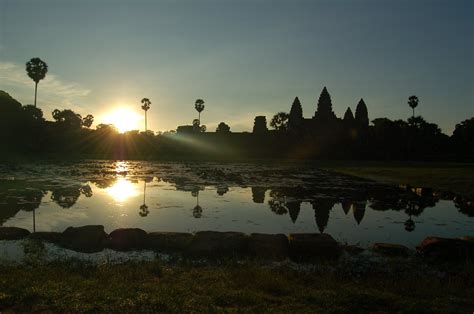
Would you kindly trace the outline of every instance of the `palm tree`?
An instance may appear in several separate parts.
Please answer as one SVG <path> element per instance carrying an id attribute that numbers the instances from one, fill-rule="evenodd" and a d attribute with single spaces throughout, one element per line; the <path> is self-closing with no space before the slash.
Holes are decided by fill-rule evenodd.
<path id="1" fill-rule="evenodd" d="M 150 108 L 151 102 L 148 98 L 143 98 L 141 101 L 142 105 L 141 107 L 145 112 L 145 132 L 147 132 L 147 112 Z"/>
<path id="2" fill-rule="evenodd" d="M 26 71 L 28 75 L 35 83 L 35 91 L 34 106 L 36 109 L 37 93 L 37 86 L 40 80 L 44 79 L 48 70 L 48 67 L 46 63 L 39 58 L 32 58 L 31 60 L 26 63 Z"/>
<path id="3" fill-rule="evenodd" d="M 412 108 L 413 112 L 413 119 L 415 116 L 415 108 L 417 107 L 419 100 L 417 96 L 413 95 L 408 98 L 409 99 L 408 102 L 409 106 Z"/>
<path id="4" fill-rule="evenodd" d="M 195 108 L 197 112 L 198 110 L 198 114 L 199 126 L 200 124 L 200 115 L 202 111 L 203 111 L 205 107 L 204 102 L 205 104 L 204 100 L 200 99 L 197 99 L 195 102 Z"/>

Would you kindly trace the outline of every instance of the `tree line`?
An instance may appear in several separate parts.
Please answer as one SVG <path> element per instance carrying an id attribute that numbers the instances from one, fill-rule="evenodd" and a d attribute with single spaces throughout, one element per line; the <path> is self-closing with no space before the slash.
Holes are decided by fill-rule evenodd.
<path id="1" fill-rule="evenodd" d="M 314 114 L 311 118 L 304 118 L 300 100 L 296 96 L 288 113 L 279 111 L 271 118 L 268 129 L 266 116 L 255 116 L 253 132 L 233 133 L 228 123 L 220 122 L 215 132 L 207 132 L 206 126 L 201 124 L 201 114 L 205 108 L 205 101 L 197 98 L 193 106 L 199 115 L 191 125 L 178 126 L 176 130 L 156 133 L 149 130 L 147 115 L 152 103 L 148 97 L 141 100 L 141 108 L 145 114 L 145 132 L 131 131 L 120 134 L 112 124 L 98 124 L 93 130 L 94 117 L 90 114 L 83 117 L 69 109 L 55 109 L 52 113 L 53 121 L 45 120 L 41 109 L 37 107 L 38 84 L 48 73 L 48 65 L 38 57 L 26 62 L 26 73 L 35 83 L 34 104 L 24 106 L 4 91 L 0 91 L 0 137 L 6 154 L 62 154 L 66 155 L 121 159 L 125 158 L 194 157 L 212 158 L 218 156 L 224 158 L 269 157 L 310 159 L 317 158 L 408 159 L 425 159 L 474 160 L 474 118 L 467 119 L 457 124 L 451 136 L 444 134 L 436 124 L 428 122 L 421 116 L 416 116 L 415 111 L 420 101 L 416 95 L 408 97 L 408 105 L 412 110 L 412 116 L 406 120 L 393 120 L 386 118 L 375 118 L 370 123 L 367 106 L 362 98 L 355 107 L 355 115 L 350 107 L 340 119 L 333 113 L 331 97 L 325 86 L 317 102 Z"/>

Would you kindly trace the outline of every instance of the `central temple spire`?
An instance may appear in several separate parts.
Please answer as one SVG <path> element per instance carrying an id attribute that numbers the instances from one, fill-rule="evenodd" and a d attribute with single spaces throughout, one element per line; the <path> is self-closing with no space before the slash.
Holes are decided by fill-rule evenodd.
<path id="1" fill-rule="evenodd" d="M 332 106 L 331 97 L 326 87 L 324 87 L 321 93 L 318 101 L 317 108 L 315 112 L 314 119 L 319 122 L 327 122 L 332 121 L 337 118 L 336 117 L 332 109 Z"/>

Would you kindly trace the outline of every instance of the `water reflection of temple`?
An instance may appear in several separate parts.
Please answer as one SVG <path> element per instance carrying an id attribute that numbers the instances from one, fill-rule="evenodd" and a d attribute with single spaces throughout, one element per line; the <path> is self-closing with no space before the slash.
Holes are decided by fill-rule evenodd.
<path id="1" fill-rule="evenodd" d="M 366 191 L 359 193 L 354 192 L 351 197 L 343 198 L 339 198 L 339 190 L 320 190 L 296 188 L 278 188 L 276 189 L 271 189 L 269 194 L 270 198 L 267 203 L 271 211 L 279 215 L 284 215 L 288 214 L 292 223 L 296 223 L 301 210 L 301 205 L 303 202 L 310 203 L 314 212 L 315 222 L 317 227 L 320 232 L 324 232 L 329 223 L 330 213 L 336 204 L 340 203 L 345 216 L 351 211 L 355 222 L 360 225 L 365 215 L 368 206 L 374 210 L 380 211 L 390 210 L 403 211 L 409 216 L 404 225 L 406 231 L 413 231 L 416 227 L 413 218 L 420 215 L 426 208 L 435 206 L 437 200 L 432 197 L 422 197 L 412 194 L 385 194 L 378 190 L 373 193 Z M 265 195 L 265 189 L 252 188 L 252 198 L 255 203 L 260 203 Z M 327 194 L 323 197 L 313 197 L 316 195 L 323 195 Z"/>
<path id="2" fill-rule="evenodd" d="M 229 190 L 228 186 L 224 185 L 221 185 L 217 187 L 216 191 L 219 196 L 224 196 Z"/>
<path id="3" fill-rule="evenodd" d="M 422 197 L 414 194 L 402 192 L 394 189 L 390 190 L 377 189 L 373 191 L 369 188 L 363 190 L 310 186 L 304 187 L 283 188 L 270 188 L 259 186 L 251 186 L 251 198 L 254 203 L 261 204 L 267 204 L 271 212 L 278 215 L 288 215 L 289 222 L 296 223 L 302 210 L 307 208 L 303 203 L 310 207 L 314 214 L 315 224 L 320 232 L 326 231 L 330 223 L 331 210 L 336 210 L 339 203 L 344 213 L 352 217 L 357 225 L 362 224 L 368 208 L 378 211 L 391 210 L 406 213 L 405 231 L 413 231 L 416 227 L 416 217 L 420 216 L 426 208 L 433 207 L 438 200 L 432 197 Z M 36 210 L 45 197 L 50 197 L 53 202 L 63 209 L 72 209 L 81 197 L 93 197 L 93 187 L 104 190 L 116 200 L 123 197 L 138 196 L 143 192 L 143 202 L 139 209 L 138 214 L 143 217 L 147 217 L 150 213 L 147 203 L 147 192 L 150 187 L 148 183 L 154 181 L 153 177 L 132 180 L 123 176 L 105 176 L 92 181 L 91 185 L 84 183 L 77 183 L 65 185 L 60 185 L 56 182 L 37 183 L 23 182 L 3 182 L 0 192 L 0 226 L 20 211 L 32 212 L 33 231 L 35 227 Z M 206 188 L 202 185 L 190 184 L 184 179 L 175 181 L 165 181 L 175 185 L 176 190 L 190 192 L 186 197 L 195 197 L 195 204 L 191 212 L 196 219 L 202 217 L 203 211 L 200 192 Z M 215 185 L 215 193 L 221 197 L 226 197 L 230 187 L 225 184 Z M 466 215 L 473 216 L 471 211 L 459 207 L 459 211 Z"/>
<path id="4" fill-rule="evenodd" d="M 314 211 L 316 225 L 317 225 L 318 229 L 321 233 L 324 232 L 324 231 L 328 224 L 329 218 L 329 213 L 331 209 L 332 209 L 336 202 L 334 200 L 330 199 L 320 199 L 311 202 L 312 207 Z"/>
<path id="5" fill-rule="evenodd" d="M 289 214 L 290 217 L 293 223 L 295 223 L 297 219 L 300 212 L 301 206 L 302 201 L 289 201 L 288 203 L 287 201 L 287 206 Z"/>
<path id="6" fill-rule="evenodd" d="M 263 187 L 253 187 L 251 188 L 252 194 L 252 199 L 254 203 L 264 203 L 265 201 L 265 194 L 267 189 Z"/>

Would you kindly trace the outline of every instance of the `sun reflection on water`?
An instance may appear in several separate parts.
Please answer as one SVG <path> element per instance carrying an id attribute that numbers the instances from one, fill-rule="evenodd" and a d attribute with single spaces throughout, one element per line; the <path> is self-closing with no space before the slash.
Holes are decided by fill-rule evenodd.
<path id="1" fill-rule="evenodd" d="M 139 195 L 140 193 L 137 188 L 137 186 L 132 183 L 124 178 L 119 178 L 114 185 L 106 189 L 106 192 L 117 202 L 123 203 L 124 202 L 130 198 Z"/>
<path id="2" fill-rule="evenodd" d="M 119 174 L 122 173 L 128 172 L 129 169 L 128 164 L 127 162 L 123 161 L 117 161 L 115 164 L 115 172 Z"/>

